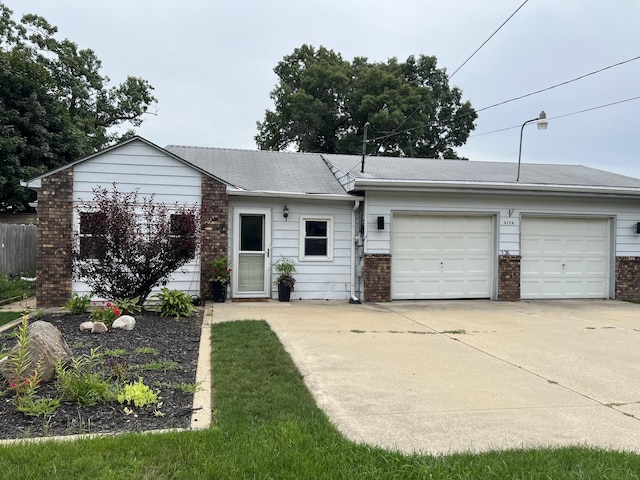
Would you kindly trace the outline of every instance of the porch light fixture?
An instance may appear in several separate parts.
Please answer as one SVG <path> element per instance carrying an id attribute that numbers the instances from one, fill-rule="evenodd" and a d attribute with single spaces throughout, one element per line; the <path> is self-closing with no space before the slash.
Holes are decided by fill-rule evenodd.
<path id="1" fill-rule="evenodd" d="M 528 124 L 533 122 L 537 122 L 538 130 L 546 130 L 548 126 L 548 121 L 546 117 L 546 113 L 544 111 L 540 111 L 539 117 L 525 121 L 521 126 L 519 147 L 518 164 L 516 183 L 519 181 L 520 173 L 521 159 L 522 145 L 523 133 L 524 127 Z"/>
<path id="2" fill-rule="evenodd" d="M 289 214 L 289 210 L 287 206 L 285 204 L 283 211 L 283 216 L 287 221 Z"/>

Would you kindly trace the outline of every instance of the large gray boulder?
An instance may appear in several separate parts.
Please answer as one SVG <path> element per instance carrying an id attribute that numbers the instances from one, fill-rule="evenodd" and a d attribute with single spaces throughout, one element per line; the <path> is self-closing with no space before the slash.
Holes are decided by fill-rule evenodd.
<path id="1" fill-rule="evenodd" d="M 36 369 L 40 377 L 40 382 L 47 382 L 53 379 L 55 375 L 55 364 L 59 361 L 66 363 L 70 361 L 73 355 L 60 331 L 51 323 L 43 321 L 35 321 L 29 325 L 27 337 L 27 348 L 29 352 L 29 369 L 25 372 L 25 376 L 30 376 Z M 11 363 L 8 359 L 19 350 L 17 344 L 0 365 L 0 373 L 6 377 L 11 377 Z"/>

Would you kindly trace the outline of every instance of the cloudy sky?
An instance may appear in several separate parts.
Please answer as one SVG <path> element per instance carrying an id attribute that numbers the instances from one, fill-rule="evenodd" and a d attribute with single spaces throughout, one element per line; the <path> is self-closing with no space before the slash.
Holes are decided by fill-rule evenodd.
<path id="1" fill-rule="evenodd" d="M 365 55 L 371 62 L 423 54 L 437 56 L 439 65 L 452 74 L 525 0 L 325 0 L 319 3 L 300 0 L 181 0 L 110 0 L 106 3 L 83 0 L 3 0 L 16 14 L 37 13 L 59 28 L 59 38 L 69 38 L 83 48 L 92 48 L 103 63 L 103 72 L 117 84 L 130 75 L 145 77 L 154 87 L 159 100 L 157 116 L 148 115 L 137 133 L 162 146 L 173 144 L 255 149 L 256 123 L 272 105 L 269 95 L 277 80 L 272 68 L 285 56 L 304 43 L 331 48 L 348 60 Z M 477 110 L 520 96 L 525 95 L 640 56 L 640 3 L 636 0 L 529 0 L 491 40 L 450 79 Z M 533 124 L 524 128 L 522 162 L 580 164 L 640 178 L 640 99 L 625 101 L 640 96 L 640 58 L 549 91 L 481 111 L 468 143 L 457 151 L 472 161 L 517 161 L 520 125 L 545 110 L 549 119 L 549 129 L 539 132 Z M 621 101 L 618 105 L 575 113 Z"/>

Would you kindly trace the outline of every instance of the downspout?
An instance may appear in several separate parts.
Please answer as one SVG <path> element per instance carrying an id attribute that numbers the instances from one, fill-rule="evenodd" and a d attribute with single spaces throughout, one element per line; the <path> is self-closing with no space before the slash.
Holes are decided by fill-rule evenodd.
<path id="1" fill-rule="evenodd" d="M 355 296 L 355 280 L 356 258 L 356 246 L 359 241 L 359 237 L 356 237 L 356 213 L 360 206 L 360 200 L 356 200 L 354 206 L 352 210 L 351 227 L 351 236 L 352 240 L 351 245 L 351 257 L 350 280 L 350 298 L 349 303 L 354 304 L 361 304 L 360 300 Z"/>

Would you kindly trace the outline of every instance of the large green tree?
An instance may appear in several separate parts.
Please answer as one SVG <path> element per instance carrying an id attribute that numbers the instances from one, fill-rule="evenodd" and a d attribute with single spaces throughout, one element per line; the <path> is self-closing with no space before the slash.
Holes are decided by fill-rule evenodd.
<path id="1" fill-rule="evenodd" d="M 29 14 L 16 21 L 12 18 L 13 12 L 0 2 L 0 212 L 14 212 L 24 210 L 34 194 L 21 186 L 19 182 L 91 153 L 132 134 L 130 130 L 119 134 L 122 125 L 139 126 L 142 122 L 142 116 L 156 99 L 152 95 L 153 87 L 143 78 L 129 77 L 119 85 L 109 86 L 110 79 L 100 73 L 101 63 L 91 49 L 80 49 L 72 41 L 55 39 L 57 29 L 40 16 Z"/>
<path id="2" fill-rule="evenodd" d="M 260 149 L 281 150 L 292 146 L 300 151 L 332 153 L 361 153 L 364 124 L 369 123 L 367 153 L 398 156 L 441 158 L 458 158 L 454 148 L 464 144 L 473 128 L 477 114 L 468 101 L 463 102 L 460 88 L 449 86 L 446 70 L 437 68 L 436 58 L 432 56 L 411 56 L 403 63 L 393 58 L 384 63 L 370 63 L 365 57 L 357 57 L 351 62 L 344 60 L 340 54 L 322 47 L 303 45 L 278 63 L 274 70 L 280 80 L 271 94 L 276 109 L 266 111 L 264 121 L 257 122 L 258 134 L 254 137 Z"/>

